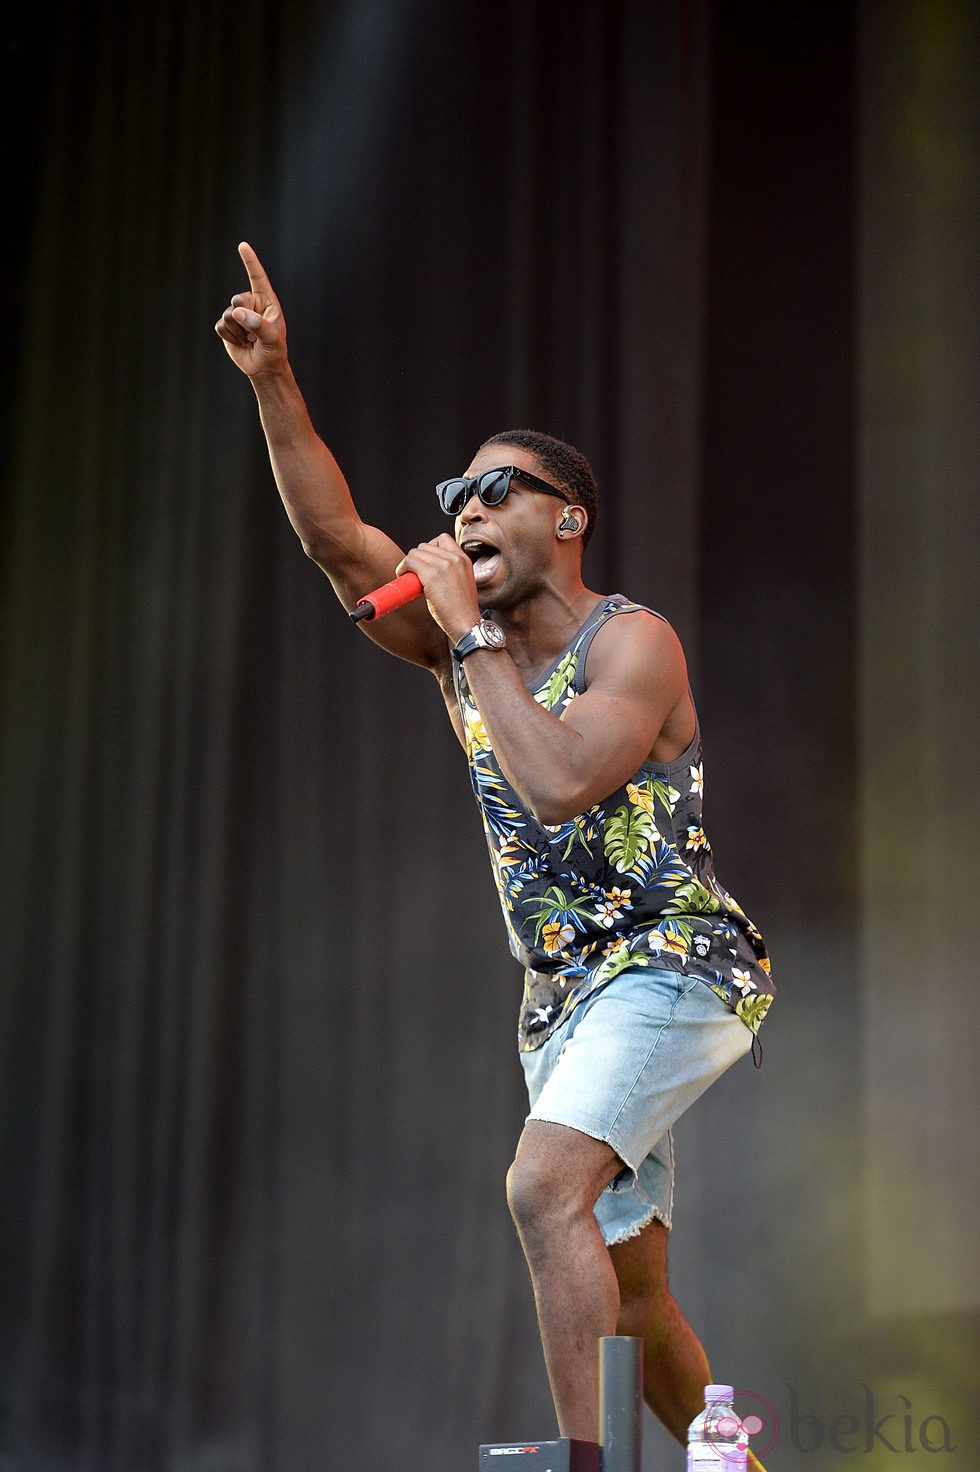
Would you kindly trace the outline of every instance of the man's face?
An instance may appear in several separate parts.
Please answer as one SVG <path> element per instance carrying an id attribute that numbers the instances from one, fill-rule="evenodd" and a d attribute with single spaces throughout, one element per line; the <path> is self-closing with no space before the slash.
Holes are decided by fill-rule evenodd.
<path id="1" fill-rule="evenodd" d="M 455 520 L 456 540 L 472 559 L 481 608 L 505 609 L 514 607 L 537 591 L 548 578 L 557 545 L 557 528 L 567 508 L 557 497 L 533 489 L 515 476 L 503 503 L 487 508 L 474 493 Z M 527 470 L 552 484 L 554 479 L 531 453 L 518 447 L 498 444 L 480 450 L 464 474 L 469 478 L 489 469 L 510 465 Z"/>

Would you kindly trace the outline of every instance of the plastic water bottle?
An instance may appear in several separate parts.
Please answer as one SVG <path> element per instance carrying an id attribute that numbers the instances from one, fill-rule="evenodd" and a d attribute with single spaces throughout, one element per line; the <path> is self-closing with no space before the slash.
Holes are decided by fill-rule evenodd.
<path id="1" fill-rule="evenodd" d="M 732 1406 L 733 1388 L 725 1385 L 707 1385 L 705 1389 L 705 1408 L 691 1424 L 688 1433 L 687 1472 L 746 1472 L 748 1436 Z"/>

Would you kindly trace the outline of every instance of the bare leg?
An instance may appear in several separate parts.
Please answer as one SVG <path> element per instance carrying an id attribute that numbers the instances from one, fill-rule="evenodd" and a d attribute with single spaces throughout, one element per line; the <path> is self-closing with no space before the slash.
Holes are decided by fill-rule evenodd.
<path id="1" fill-rule="evenodd" d="M 598 1340 L 614 1333 L 640 1336 L 644 1346 L 644 1396 L 651 1409 L 683 1445 L 690 1422 L 704 1406 L 704 1387 L 712 1379 L 704 1351 L 667 1288 L 666 1229 L 654 1221 L 637 1237 L 609 1248 L 605 1244 L 592 1211 L 600 1193 L 623 1166 L 609 1146 L 566 1126 L 528 1120 L 508 1177 L 508 1199 L 529 1267 L 545 1359 L 561 1435 L 596 1442 L 599 1433 Z M 750 1453 L 748 1466 L 754 1472 L 765 1472 Z"/>
<path id="2" fill-rule="evenodd" d="M 689 1424 L 704 1407 L 704 1386 L 712 1381 L 708 1361 L 702 1346 L 669 1291 L 667 1267 L 667 1228 L 654 1220 L 636 1237 L 608 1248 L 620 1288 L 621 1304 L 616 1333 L 640 1337 L 643 1342 L 644 1400 L 678 1442 L 685 1443 Z M 751 1451 L 748 1457 L 749 1472 L 765 1472 Z"/>
<path id="3" fill-rule="evenodd" d="M 654 1220 L 638 1236 L 612 1246 L 609 1250 L 620 1287 L 621 1307 L 617 1333 L 641 1337 L 643 1344 L 644 1397 L 648 1406 L 677 1440 L 685 1444 L 689 1424 L 704 1407 L 704 1387 L 711 1379 L 708 1361 L 702 1346 L 669 1291 L 667 1271 L 667 1228 Z"/>
<path id="4" fill-rule="evenodd" d="M 623 1166 L 611 1148 L 570 1127 L 531 1120 L 526 1123 L 508 1179 L 508 1199 L 528 1264 L 534 1292 L 544 1355 L 561 1435 L 592 1441 L 598 1441 L 598 1339 L 616 1332 L 620 1295 L 612 1262 L 592 1212 L 596 1199 Z"/>

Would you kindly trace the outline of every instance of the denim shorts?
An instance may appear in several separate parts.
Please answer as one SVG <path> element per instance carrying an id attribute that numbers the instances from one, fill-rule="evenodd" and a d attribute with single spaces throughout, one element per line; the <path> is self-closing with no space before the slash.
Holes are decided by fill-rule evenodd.
<path id="1" fill-rule="evenodd" d="M 671 970 L 650 967 L 626 969 L 580 1002 L 540 1048 L 520 1054 L 530 1098 L 530 1119 L 567 1125 L 610 1145 L 625 1167 L 599 1197 L 594 1212 L 607 1245 L 636 1236 L 653 1219 L 670 1226 L 673 1200 L 674 1150 L 671 1129 L 681 1115 L 731 1064 L 751 1050 L 752 1032 L 704 982 Z"/>

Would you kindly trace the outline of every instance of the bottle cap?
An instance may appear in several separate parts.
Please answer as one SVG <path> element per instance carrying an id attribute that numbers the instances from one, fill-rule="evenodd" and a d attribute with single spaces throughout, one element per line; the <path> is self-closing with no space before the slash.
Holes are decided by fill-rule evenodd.
<path id="1" fill-rule="evenodd" d="M 726 1385 L 709 1385 L 705 1387 L 705 1398 L 706 1402 L 730 1401 L 733 1395 L 733 1387 Z"/>

